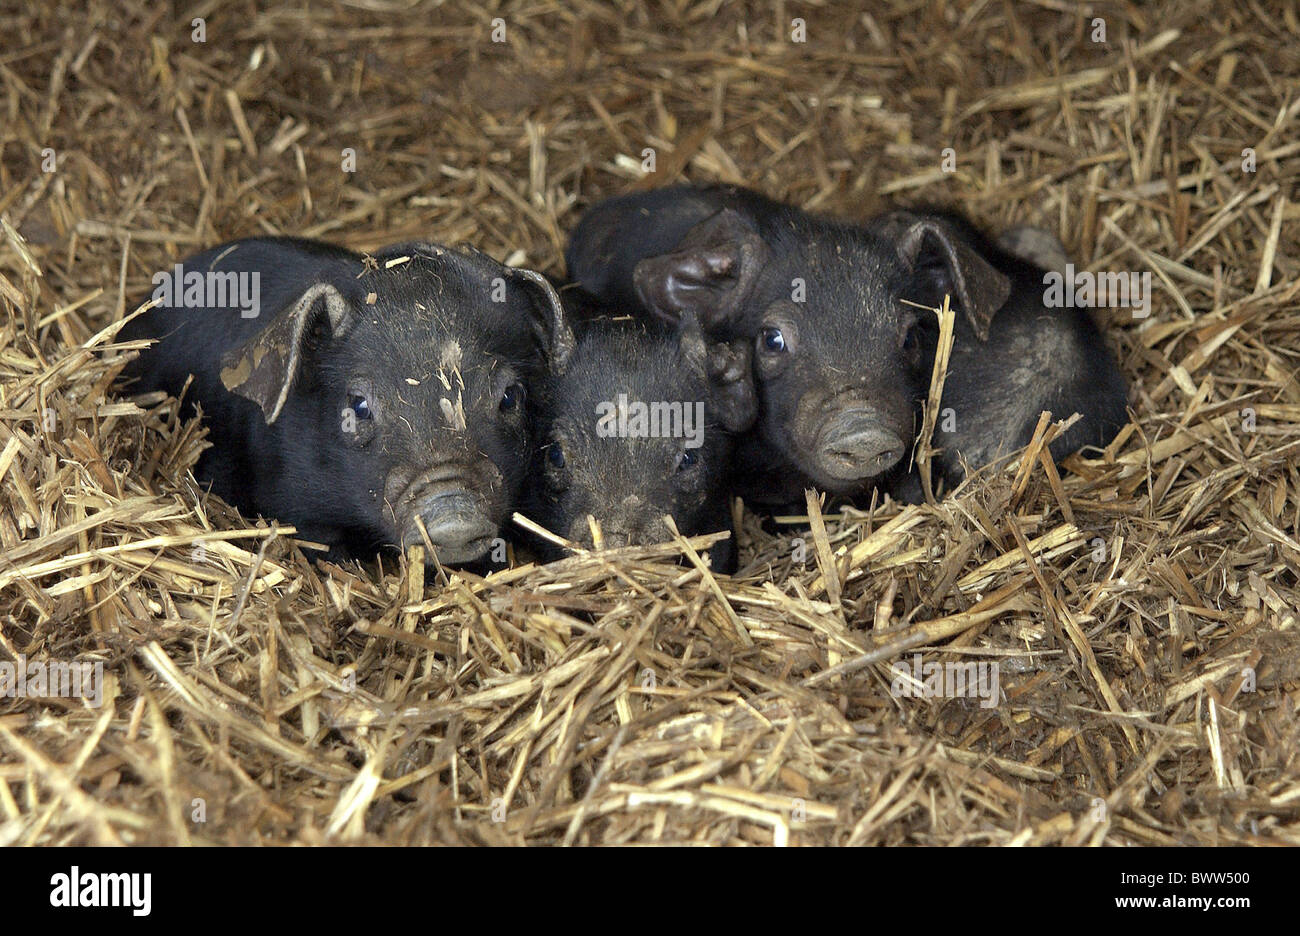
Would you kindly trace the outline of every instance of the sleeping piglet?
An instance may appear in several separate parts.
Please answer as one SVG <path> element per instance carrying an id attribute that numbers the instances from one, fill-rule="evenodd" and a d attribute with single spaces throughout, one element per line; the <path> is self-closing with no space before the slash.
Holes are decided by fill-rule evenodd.
<path id="1" fill-rule="evenodd" d="M 512 270 L 475 251 L 414 242 L 388 247 L 370 257 L 324 243 L 277 237 L 240 240 L 204 251 L 155 278 L 154 306 L 125 326 L 121 337 L 157 339 L 123 373 L 127 392 L 162 390 L 183 397 L 188 413 L 200 406 L 211 446 L 202 454 L 194 474 L 216 494 L 249 515 L 261 514 L 295 525 L 301 538 L 330 545 L 330 558 L 372 557 L 381 549 L 431 544 L 429 562 L 466 563 L 484 555 L 516 502 L 528 456 L 525 381 L 540 356 L 535 335 L 561 320 L 558 295 L 538 273 Z"/>
<path id="2" fill-rule="evenodd" d="M 952 415 L 935 434 L 940 475 L 950 486 L 964 477 L 964 463 L 976 468 L 1026 443 L 1043 408 L 1063 419 L 1078 410 L 1084 418 L 1051 446 L 1057 459 L 1084 445 L 1103 445 L 1125 422 L 1126 387 L 1115 361 L 1087 310 L 1045 308 L 1041 260 L 1050 250 L 1026 260 L 994 244 L 958 216 L 922 211 L 896 212 L 862 225 L 819 217 L 734 186 L 680 186 L 613 198 L 591 208 L 573 233 L 566 255 L 570 278 L 595 299 L 637 309 L 645 316 L 672 322 L 685 313 L 697 314 L 711 340 L 751 342 L 760 413 L 758 423 L 738 448 L 738 491 L 750 502 L 780 506 L 799 501 L 805 486 L 850 496 L 881 486 L 910 500 L 920 493 L 911 459 L 936 351 L 938 327 L 933 308 L 948 294 L 957 313 L 953 352 L 940 409 Z"/>
<path id="3" fill-rule="evenodd" d="M 535 467 L 526 486 L 526 513 L 548 529 L 587 547 L 594 544 L 588 514 L 598 522 L 606 546 L 642 545 L 671 539 L 664 515 L 670 516 L 685 536 L 731 529 L 728 492 L 733 434 L 750 428 L 757 412 L 747 345 L 708 344 L 695 317 L 689 314 L 671 331 L 651 323 L 598 318 L 576 323 L 577 339 L 557 342 L 560 352 L 549 357 L 547 370 L 534 388 Z M 728 538 L 710 549 L 713 568 L 730 572 L 735 566 L 734 543 Z M 542 547 L 550 558 L 558 553 L 552 548 Z"/>

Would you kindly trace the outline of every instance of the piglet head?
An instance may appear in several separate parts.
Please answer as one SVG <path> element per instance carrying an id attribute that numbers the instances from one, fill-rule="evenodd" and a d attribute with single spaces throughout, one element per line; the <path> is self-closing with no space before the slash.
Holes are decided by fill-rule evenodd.
<path id="1" fill-rule="evenodd" d="M 629 323 L 595 322 L 584 328 L 570 357 L 543 382 L 537 403 L 536 476 L 529 508 L 534 520 L 588 549 L 596 545 L 591 520 L 595 520 L 605 546 L 643 545 L 671 539 L 667 515 L 686 536 L 728 528 L 726 487 L 733 436 L 754 422 L 756 403 L 747 349 L 707 341 L 695 317 L 689 315 L 672 331 Z M 732 560 L 729 545 L 715 548 L 714 561 L 724 567 Z"/>
<path id="2" fill-rule="evenodd" d="M 640 261 L 633 276 L 640 296 L 657 316 L 671 320 L 688 313 L 698 315 L 710 336 L 727 342 L 748 341 L 759 400 L 757 431 L 770 448 L 822 489 L 847 495 L 860 492 L 909 455 L 932 364 L 937 328 L 934 313 L 906 302 L 937 304 L 948 291 L 978 336 L 985 336 L 993 313 L 1007 299 L 1008 281 L 943 225 L 915 216 L 884 232 L 817 218 L 795 211 L 761 225 L 738 211 L 723 210 L 693 228 L 674 252 Z"/>
<path id="3" fill-rule="evenodd" d="M 545 323 L 557 298 L 549 286 L 521 276 L 481 254 L 424 244 L 388 247 L 354 275 L 312 285 L 249 343 L 228 355 L 221 374 L 226 387 L 258 404 L 266 424 L 290 439 L 274 469 L 286 487 L 314 488 L 324 524 L 340 529 L 348 540 L 372 548 L 426 544 L 441 563 L 474 561 L 488 550 L 520 489 L 527 457 L 526 378 L 538 358 L 533 323 Z"/>

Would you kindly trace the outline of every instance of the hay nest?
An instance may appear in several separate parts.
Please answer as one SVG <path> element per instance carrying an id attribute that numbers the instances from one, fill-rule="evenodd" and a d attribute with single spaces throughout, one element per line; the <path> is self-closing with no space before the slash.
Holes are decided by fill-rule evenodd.
<path id="1" fill-rule="evenodd" d="M 1297 23 L 1288 5 L 1106 4 L 875 4 L 869 13 L 818 3 L 433 3 L 363 0 L 308 9 L 200 5 L 207 36 L 165 5 L 96 0 L 31 4 L 1 14 L 0 263 L 0 660 L 102 662 L 103 705 L 56 697 L 0 698 L 0 843 L 97 843 L 1215 843 L 1299 842 L 1300 315 L 1297 311 Z M 812 209 L 862 217 L 892 200 L 958 201 L 993 228 L 1024 220 L 1060 230 L 1081 269 L 1152 271 L 1157 293 L 1148 319 L 1112 314 L 1111 329 L 1134 387 L 1134 420 L 1100 459 L 1073 459 L 1059 476 L 1039 454 L 1049 423 L 1025 454 L 935 504 L 822 512 L 767 523 L 742 515 L 740 575 L 716 577 L 697 558 L 704 539 L 427 581 L 421 564 L 313 565 L 285 527 L 240 517 L 199 490 L 188 473 L 204 443 L 201 423 L 178 420 L 174 400 L 116 398 L 109 386 L 134 348 L 113 337 L 158 271 L 203 245 L 266 231 L 320 237 L 367 249 L 409 238 L 470 242 L 498 257 L 558 271 L 564 234 L 590 199 L 682 178 L 740 181 Z M 898 693 L 891 662 L 998 662 L 999 703 Z"/>

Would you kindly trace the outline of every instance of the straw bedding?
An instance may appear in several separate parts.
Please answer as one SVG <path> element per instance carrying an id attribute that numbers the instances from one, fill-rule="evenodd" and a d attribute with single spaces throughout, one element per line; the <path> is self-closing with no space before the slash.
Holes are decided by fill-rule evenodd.
<path id="1" fill-rule="evenodd" d="M 65 698 L 0 698 L 0 843 L 223 843 L 1229 844 L 1300 843 L 1300 412 L 1298 21 L 1289 3 L 942 3 L 530 2 L 143 3 L 55 1 L 0 10 L 0 599 L 0 659 L 102 661 L 103 706 Z M 1080 269 L 1152 271 L 1155 294 L 1149 318 L 1113 311 L 1108 328 L 1133 387 L 1133 422 L 1099 459 L 1073 458 L 1058 475 L 1040 453 L 1050 422 L 1025 453 L 934 504 L 875 503 L 770 520 L 741 513 L 741 573 L 715 577 L 698 558 L 707 538 L 514 567 L 486 579 L 406 561 L 341 567 L 311 561 L 286 527 L 238 515 L 199 489 L 188 473 L 205 443 L 202 422 L 177 420 L 175 401 L 117 396 L 111 382 L 135 348 L 113 337 L 160 271 L 202 246 L 261 232 L 323 237 L 363 250 L 411 238 L 470 243 L 502 259 L 559 272 L 564 234 L 592 199 L 681 179 L 738 181 L 808 208 L 858 218 L 901 200 L 957 202 L 993 229 L 1030 221 L 1060 232 Z M 999 663 L 999 703 L 892 693 L 893 661 Z M 804 20 L 807 42 L 790 41 L 793 19 Z"/>

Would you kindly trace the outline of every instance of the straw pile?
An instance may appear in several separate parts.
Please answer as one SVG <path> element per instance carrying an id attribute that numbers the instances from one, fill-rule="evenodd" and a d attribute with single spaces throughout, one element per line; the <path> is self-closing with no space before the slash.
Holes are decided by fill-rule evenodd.
<path id="1" fill-rule="evenodd" d="M 101 708 L 62 698 L 0 698 L 0 843 L 388 843 L 1215 844 L 1300 842 L 1300 414 L 1298 23 L 1289 4 L 1111 3 L 836 4 L 815 2 L 336 2 L 313 7 L 199 3 L 192 15 L 138 0 L 55 2 L 0 13 L 0 307 L 0 659 L 102 661 L 106 680 Z M 1101 459 L 1073 459 L 1059 475 L 1031 449 L 937 504 L 822 512 L 773 522 L 742 514 L 740 575 L 716 578 L 697 559 L 702 540 L 517 567 L 485 580 L 456 572 L 427 581 L 421 564 L 313 565 L 285 527 L 241 517 L 197 488 L 188 472 L 204 444 L 202 424 L 177 420 L 174 401 L 118 398 L 110 384 L 134 348 L 114 341 L 115 326 L 150 289 L 150 276 L 203 245 L 266 231 L 323 237 L 365 250 L 409 238 L 470 242 L 498 257 L 558 272 L 564 233 L 591 199 L 680 179 L 740 181 L 809 208 L 858 218 L 895 200 L 958 201 L 992 228 L 1025 221 L 1060 231 L 1081 270 L 1151 270 L 1157 290 L 1148 319 L 1115 312 L 1110 328 L 1134 387 L 1134 420 Z M 1000 703 L 891 694 L 891 661 L 1000 663 Z M 790 41 L 793 19 L 804 20 L 807 42 Z"/>

